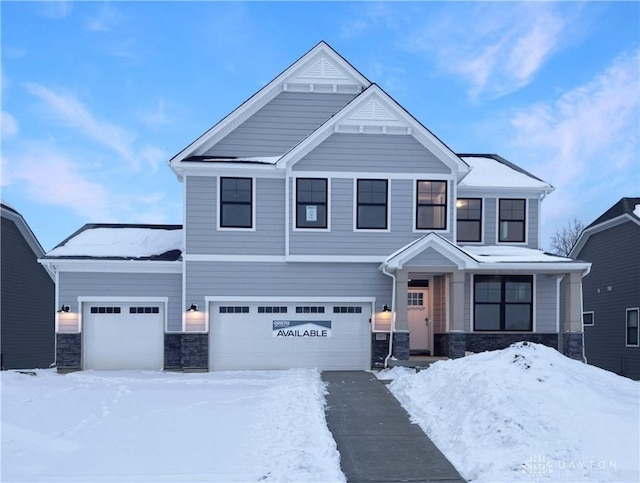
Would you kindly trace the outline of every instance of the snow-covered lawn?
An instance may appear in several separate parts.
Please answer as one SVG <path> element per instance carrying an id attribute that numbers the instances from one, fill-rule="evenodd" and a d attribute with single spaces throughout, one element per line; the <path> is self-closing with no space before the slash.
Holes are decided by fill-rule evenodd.
<path id="1" fill-rule="evenodd" d="M 61 375 L 45 369 L 33 376 L 11 371 L 1 373 L 2 407 L 1 481 L 91 482 L 292 481 L 313 481 L 324 482 L 345 481 L 339 465 L 339 454 L 324 417 L 325 389 L 318 371 L 306 370 L 188 374 L 131 371 L 113 372 L 83 372 Z"/>
<path id="2" fill-rule="evenodd" d="M 640 482 L 640 384 L 601 369 L 568 359 L 552 349 L 538 344 L 519 343 L 501 351 L 486 352 L 455 360 L 437 362 L 427 370 L 418 373 L 397 367 L 378 377 L 395 378 L 389 387 L 405 408 L 466 479 L 475 482 L 564 482 L 585 481 Z"/>

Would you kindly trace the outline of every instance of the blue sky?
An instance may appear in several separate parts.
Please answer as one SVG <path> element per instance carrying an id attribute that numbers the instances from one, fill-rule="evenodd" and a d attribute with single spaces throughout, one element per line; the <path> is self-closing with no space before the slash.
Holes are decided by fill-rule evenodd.
<path id="1" fill-rule="evenodd" d="M 557 187 L 543 203 L 543 247 L 549 249 L 549 236 L 574 218 L 589 223 L 623 196 L 640 196 L 640 4 L 636 2 L 561 3 L 347 2 L 2 2 L 2 198 L 23 214 L 46 251 L 87 222 L 182 223 L 182 187 L 166 164 L 168 160 L 273 78 L 321 40 L 325 40 L 371 81 L 377 83 L 456 152 L 497 153 Z"/>

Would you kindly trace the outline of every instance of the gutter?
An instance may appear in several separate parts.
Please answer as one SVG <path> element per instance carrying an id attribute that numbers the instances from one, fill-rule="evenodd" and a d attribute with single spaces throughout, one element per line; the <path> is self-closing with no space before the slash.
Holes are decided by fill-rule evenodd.
<path id="1" fill-rule="evenodd" d="M 386 271 L 386 265 L 383 264 L 381 270 L 384 274 L 392 278 L 393 282 L 392 290 L 391 315 L 390 333 L 389 348 L 388 353 L 384 361 L 384 369 L 388 368 L 388 360 L 392 357 L 393 343 L 393 337 L 395 332 L 396 312 L 396 278 L 394 274 Z"/>

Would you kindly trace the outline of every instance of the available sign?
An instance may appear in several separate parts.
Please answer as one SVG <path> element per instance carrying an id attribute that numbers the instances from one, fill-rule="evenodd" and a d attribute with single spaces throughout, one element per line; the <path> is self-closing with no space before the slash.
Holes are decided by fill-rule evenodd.
<path id="1" fill-rule="evenodd" d="M 331 321 L 327 320 L 323 321 L 311 321 L 307 320 L 303 321 L 285 320 L 273 320 L 272 331 L 274 338 L 327 338 L 331 337 Z"/>

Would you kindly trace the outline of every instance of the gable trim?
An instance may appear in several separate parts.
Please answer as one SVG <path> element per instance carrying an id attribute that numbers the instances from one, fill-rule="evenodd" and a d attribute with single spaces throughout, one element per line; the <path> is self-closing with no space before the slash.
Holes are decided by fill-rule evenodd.
<path id="1" fill-rule="evenodd" d="M 579 254 L 586 244 L 591 235 L 601 232 L 627 222 L 632 222 L 639 226 L 640 226 L 640 219 L 628 213 L 623 214 L 605 221 L 597 225 L 594 225 L 584 229 L 578 238 L 574 246 L 571 250 L 568 256 L 572 258 L 577 258 Z"/>

